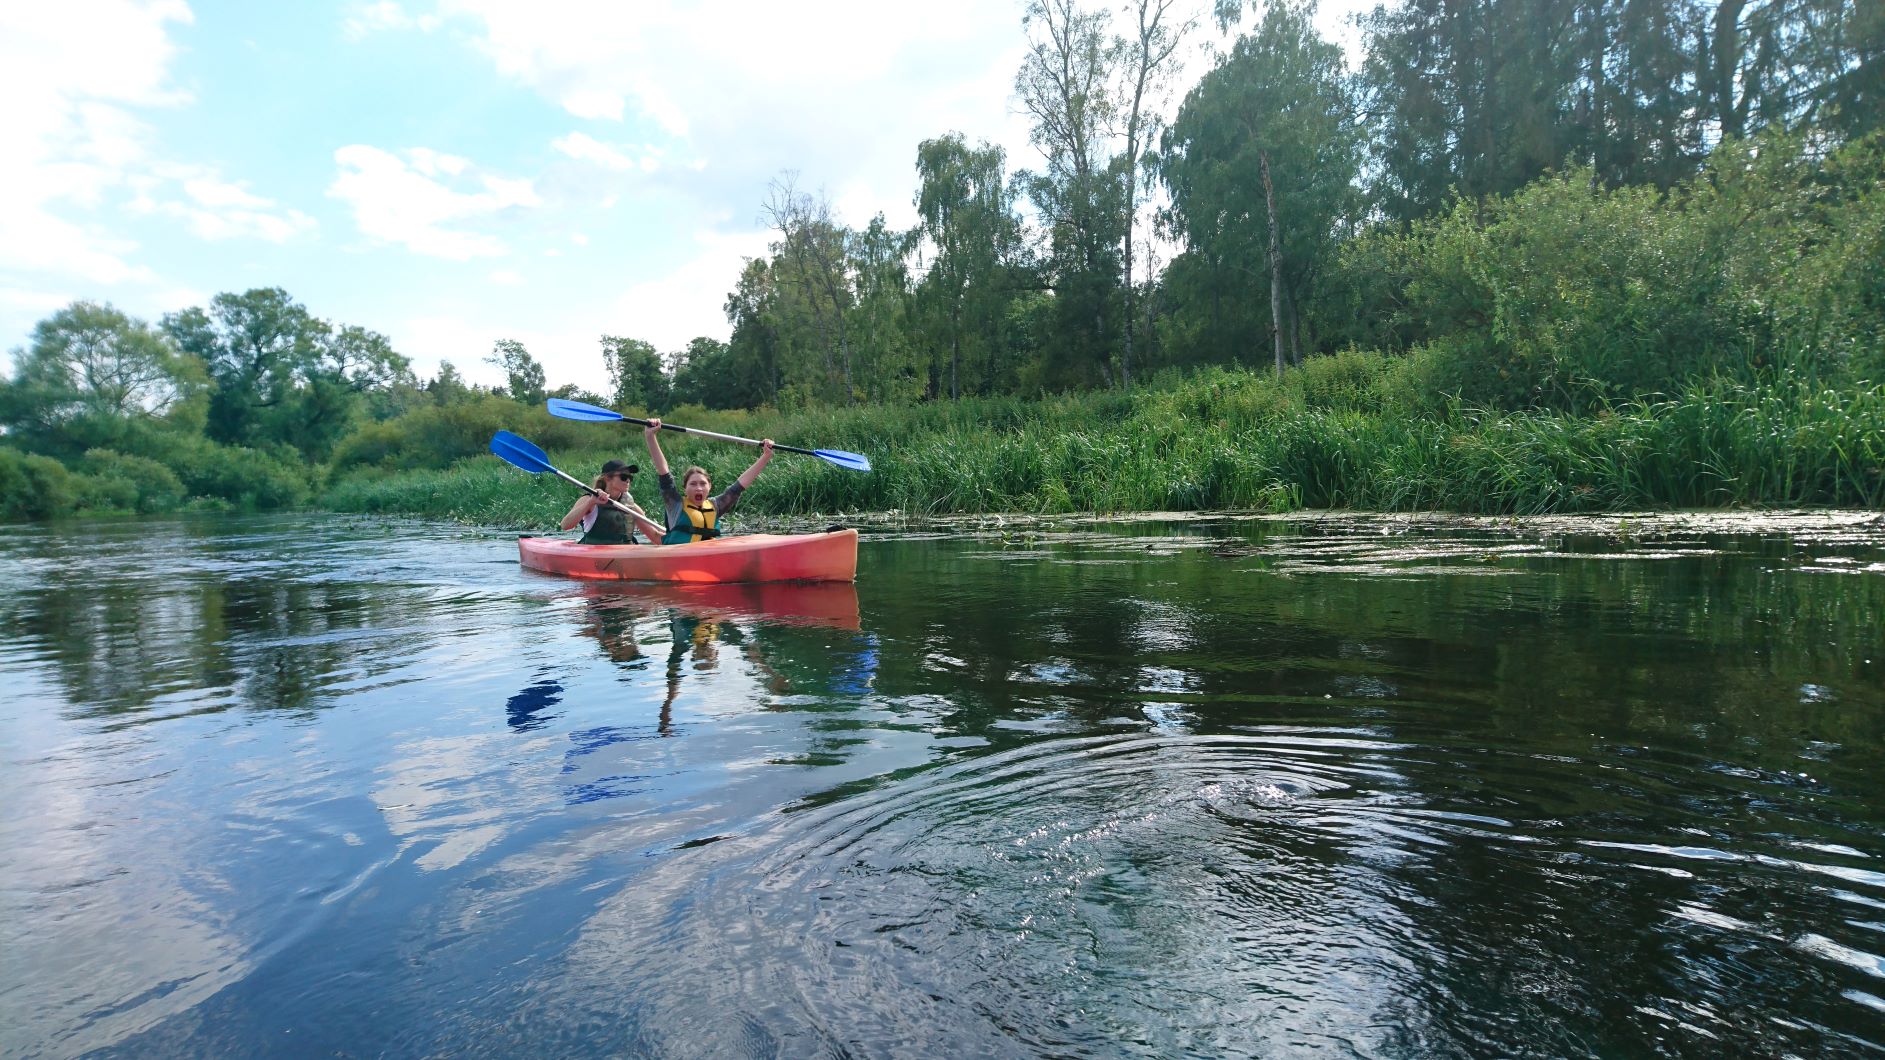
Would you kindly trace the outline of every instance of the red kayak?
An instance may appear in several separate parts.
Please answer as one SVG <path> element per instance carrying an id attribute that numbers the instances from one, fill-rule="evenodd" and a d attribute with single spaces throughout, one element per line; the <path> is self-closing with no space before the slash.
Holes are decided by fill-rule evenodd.
<path id="1" fill-rule="evenodd" d="M 552 574 L 595 579 L 700 584 L 747 582 L 810 581 L 855 581 L 858 532 L 852 528 L 822 533 L 798 535 L 742 534 L 682 545 L 582 545 L 561 538 L 525 537 L 517 540 L 522 565 Z"/>

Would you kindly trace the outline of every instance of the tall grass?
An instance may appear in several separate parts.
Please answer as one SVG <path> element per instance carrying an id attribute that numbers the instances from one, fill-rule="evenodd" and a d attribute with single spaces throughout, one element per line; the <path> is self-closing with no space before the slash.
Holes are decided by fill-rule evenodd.
<path id="1" fill-rule="evenodd" d="M 742 504 L 752 514 L 1067 512 L 1328 508 L 1533 514 L 1675 507 L 1885 505 L 1885 385 L 1828 389 L 1783 375 L 1758 387 L 1726 381 L 1700 382 L 1670 399 L 1617 406 L 1586 418 L 1551 412 L 1485 412 L 1454 405 L 1414 408 L 1391 399 L 1403 360 L 1351 353 L 1315 361 L 1283 378 L 1216 370 L 1134 391 L 1031 401 L 1004 397 L 901 408 L 837 409 L 797 415 L 693 412 L 684 422 L 720 431 L 868 454 L 876 470 L 865 475 L 792 454 L 780 454 Z M 552 525 L 576 491 L 548 477 L 534 478 L 488 455 L 465 459 L 449 469 L 359 476 L 341 481 L 325 498 L 332 509 L 439 516 L 480 523 L 537 526 Z M 671 464 L 700 463 L 723 485 L 755 455 L 742 446 L 664 438 Z M 638 439 L 613 432 L 593 446 L 551 451 L 558 466 L 585 479 L 607 458 L 626 455 L 644 464 Z M 655 500 L 651 474 L 635 487 L 645 505 Z"/>

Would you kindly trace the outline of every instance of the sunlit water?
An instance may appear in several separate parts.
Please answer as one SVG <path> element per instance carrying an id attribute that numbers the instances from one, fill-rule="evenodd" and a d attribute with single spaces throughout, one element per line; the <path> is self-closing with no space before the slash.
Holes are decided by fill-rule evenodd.
<path id="1" fill-rule="evenodd" d="M 704 594 L 578 584 L 522 571 L 504 534 L 354 519 L 298 517 L 0 528 L 0 1053 L 11 1055 L 1294 1055 L 1847 1055 L 1885 1052 L 1885 521 L 1864 517 L 1679 524 L 1202 520 L 865 535 L 857 587 L 724 589 Z"/>

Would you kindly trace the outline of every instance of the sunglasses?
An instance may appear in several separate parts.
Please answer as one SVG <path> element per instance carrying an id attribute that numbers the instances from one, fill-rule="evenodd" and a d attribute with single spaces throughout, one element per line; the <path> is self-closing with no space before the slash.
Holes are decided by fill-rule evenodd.
<path id="1" fill-rule="evenodd" d="M 632 472 L 618 472 L 613 476 L 623 482 L 632 482 L 633 474 Z"/>

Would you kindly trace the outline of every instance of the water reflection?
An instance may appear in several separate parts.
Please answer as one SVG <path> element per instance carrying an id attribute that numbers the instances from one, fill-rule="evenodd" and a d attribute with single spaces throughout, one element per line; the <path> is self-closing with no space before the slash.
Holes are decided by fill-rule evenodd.
<path id="1" fill-rule="evenodd" d="M 1824 1055 L 1878 1051 L 1885 984 L 1885 783 L 1875 766 L 1885 747 L 1885 547 L 1862 537 L 1601 534 L 1331 521 L 1102 525 L 1026 538 L 868 540 L 863 586 L 658 588 L 573 583 L 518 570 L 511 543 L 470 531 L 289 520 L 158 523 L 135 537 L 0 531 L 0 780 L 0 951 L 0 1053 L 536 1054 L 894 1054 L 913 1041 L 997 1054 L 1257 1054 L 1325 1050 L 1390 1055 Z M 104 555 L 80 594 L 63 573 Z"/>
<path id="2" fill-rule="evenodd" d="M 852 584 L 779 584 L 679 586 L 598 583 L 582 585 L 583 632 L 600 642 L 605 656 L 628 673 L 645 668 L 650 650 L 665 633 L 666 646 L 662 690 L 652 725 L 642 721 L 615 722 L 571 730 L 562 768 L 569 803 L 580 804 L 644 794 L 659 772 L 648 770 L 647 757 L 618 746 L 677 735 L 677 705 L 708 716 L 733 716 L 745 711 L 781 709 L 781 704 L 810 692 L 860 695 L 868 692 L 876 670 L 875 640 L 861 632 L 857 590 Z M 806 656 L 801 630 L 829 630 L 856 634 L 837 643 L 815 642 L 818 648 L 835 649 L 835 657 Z M 644 696 L 623 699 L 622 711 L 636 714 L 646 710 Z M 833 750 L 816 738 L 805 755 L 829 757 Z M 530 688 L 513 697 L 512 704 L 532 698 Z"/>
<path id="3" fill-rule="evenodd" d="M 543 679 L 524 688 L 510 698 L 506 704 L 507 722 L 513 731 L 523 733 L 543 728 L 560 715 L 545 713 L 561 701 L 563 686 L 554 679 Z"/>
<path id="4" fill-rule="evenodd" d="M 437 631 L 421 628 L 433 602 L 395 582 L 379 582 L 362 568 L 398 566 L 404 550 L 379 542 L 295 541 L 270 533 L 251 543 L 253 548 L 208 533 L 202 521 L 179 520 L 104 527 L 81 540 L 38 529 L 13 540 L 0 586 L 0 663 L 28 660 L 57 683 L 61 710 L 74 717 L 137 720 L 138 715 L 177 704 L 199 714 L 232 708 L 303 713 L 329 705 L 335 691 L 351 683 L 382 678 L 423 647 Z M 412 540 L 404 548 L 423 552 L 429 543 Z"/>

